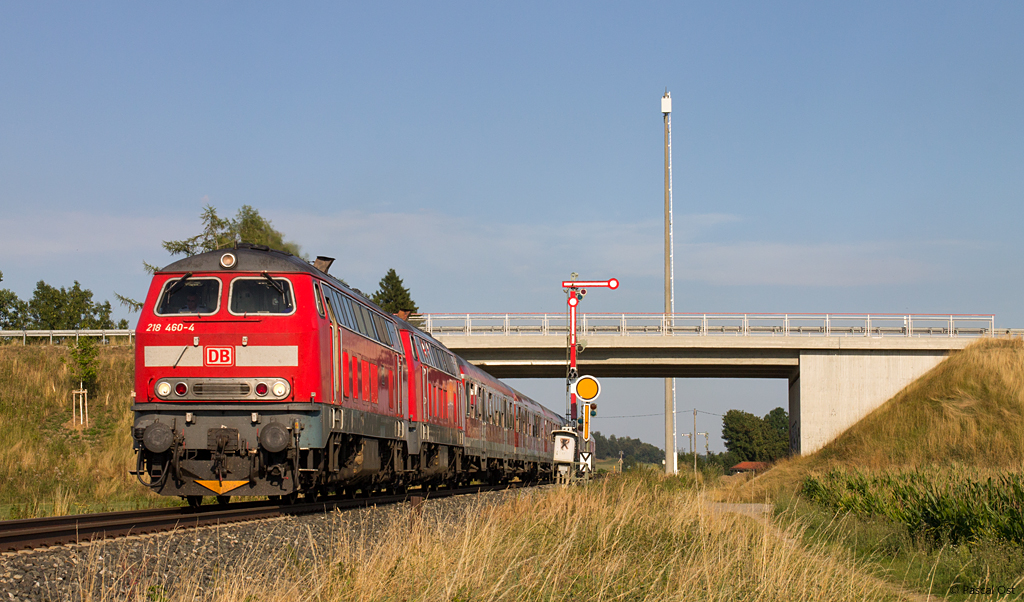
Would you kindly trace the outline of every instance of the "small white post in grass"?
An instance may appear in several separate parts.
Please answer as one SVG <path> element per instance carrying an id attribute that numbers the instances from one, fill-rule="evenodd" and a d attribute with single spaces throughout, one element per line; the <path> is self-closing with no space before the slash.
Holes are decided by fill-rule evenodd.
<path id="1" fill-rule="evenodd" d="M 72 391 L 73 395 L 72 410 L 73 410 L 72 425 L 76 424 L 76 418 L 78 423 L 85 427 L 88 427 L 88 403 L 87 398 L 88 392 L 84 387 L 82 382 L 80 382 L 80 389 Z M 77 417 L 76 414 L 76 405 L 77 407 Z"/>

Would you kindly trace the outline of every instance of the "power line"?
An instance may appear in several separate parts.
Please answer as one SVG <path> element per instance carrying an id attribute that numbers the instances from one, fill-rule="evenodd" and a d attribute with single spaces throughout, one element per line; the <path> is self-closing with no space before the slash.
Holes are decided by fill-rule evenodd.
<path id="1" fill-rule="evenodd" d="M 664 416 L 664 413 L 653 413 L 655 414 L 632 415 L 610 416 L 599 416 L 594 418 L 594 420 L 598 419 L 623 418 L 651 417 L 658 416 Z M 696 411 L 699 413 L 705 414 L 722 417 L 724 415 L 698 410 Z"/>

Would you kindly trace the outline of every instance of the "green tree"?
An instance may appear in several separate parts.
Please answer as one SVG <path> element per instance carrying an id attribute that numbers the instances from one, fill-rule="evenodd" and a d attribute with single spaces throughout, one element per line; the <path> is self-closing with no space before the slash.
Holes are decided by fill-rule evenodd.
<path id="1" fill-rule="evenodd" d="M 417 313 L 419 309 L 411 297 L 410 291 L 403 285 L 403 281 L 392 267 L 379 282 L 379 289 L 372 295 L 371 300 L 386 311 L 393 314 L 403 310 Z"/>
<path id="2" fill-rule="evenodd" d="M 610 458 L 618 460 L 620 450 L 625 464 L 629 465 L 640 463 L 651 463 L 660 464 L 664 458 L 664 452 L 659 448 L 638 439 L 627 437 L 618 437 L 614 434 L 605 438 L 599 431 L 595 431 L 591 433 L 595 441 L 595 453 L 597 458 L 605 459 Z"/>
<path id="3" fill-rule="evenodd" d="M 769 462 L 788 456 L 790 450 L 788 413 L 782 407 L 777 407 L 763 418 L 766 431 L 766 443 L 765 456 Z"/>
<path id="4" fill-rule="evenodd" d="M 788 415 L 784 409 L 777 407 L 763 418 L 738 410 L 729 410 L 723 418 L 722 438 L 728 451 L 739 461 L 752 461 L 771 462 L 787 456 L 789 452 L 789 436 Z"/>
<path id="5" fill-rule="evenodd" d="M 196 235 L 182 240 L 163 241 L 163 247 L 172 255 L 184 255 L 189 256 L 218 249 L 232 247 L 235 243 L 244 242 L 263 245 L 290 253 L 302 257 L 299 245 L 284 240 L 284 235 L 273 227 L 270 221 L 260 215 L 252 206 L 244 205 L 239 209 L 234 219 L 221 218 L 214 207 L 206 205 L 201 216 L 203 231 Z"/>
<path id="6" fill-rule="evenodd" d="M 760 461 L 765 447 L 765 430 L 763 421 L 758 417 L 750 413 L 738 410 L 730 410 L 723 416 L 723 424 L 722 437 L 727 450 L 734 453 L 741 461 Z"/>
<path id="7" fill-rule="evenodd" d="M 93 294 L 90 290 L 82 288 L 77 280 L 70 289 L 53 287 L 39 280 L 32 298 L 28 303 L 28 313 L 30 326 L 36 329 L 51 330 L 112 329 L 115 325 L 111 319 L 111 306 L 109 302 L 93 303 Z M 122 320 L 122 324 L 127 327 L 126 321 Z"/>
<path id="8" fill-rule="evenodd" d="M 19 298 L 16 293 L 8 289 L 0 289 L 0 330 L 10 330 L 27 328 L 28 320 L 28 304 Z M 0 283 L 3 279 L 3 274 L 0 270 Z"/>
<path id="9" fill-rule="evenodd" d="M 89 337 L 82 337 L 74 344 L 69 346 L 69 350 L 73 363 L 72 378 L 73 382 L 81 383 L 82 387 L 91 393 L 95 393 L 97 389 L 97 367 L 95 361 L 98 351 L 93 340 Z"/>
<path id="10" fill-rule="evenodd" d="M 246 204 L 240 207 L 234 219 L 221 218 L 213 206 L 206 204 L 201 215 L 202 231 L 198 234 L 182 240 L 163 241 L 162 246 L 173 256 L 180 255 L 191 256 L 201 253 L 231 247 L 240 242 L 264 245 L 274 249 L 285 251 L 305 259 L 298 244 L 285 241 L 282 233 L 274 228 L 271 222 L 259 215 L 258 210 Z M 142 309 L 142 302 L 115 292 L 115 296 L 121 304 L 133 313 Z M 159 267 L 143 261 L 143 268 L 150 274 L 159 271 Z"/>

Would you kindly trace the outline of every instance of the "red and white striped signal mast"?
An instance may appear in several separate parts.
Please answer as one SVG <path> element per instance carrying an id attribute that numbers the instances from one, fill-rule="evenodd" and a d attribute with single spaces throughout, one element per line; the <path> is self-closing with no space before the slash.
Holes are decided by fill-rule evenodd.
<path id="1" fill-rule="evenodd" d="M 569 361 L 566 386 L 570 409 L 570 419 L 574 425 L 577 418 L 577 407 L 576 394 L 572 392 L 571 386 L 579 377 L 577 362 L 578 346 L 576 332 L 576 319 L 577 307 L 579 303 L 587 293 L 586 287 L 595 288 L 600 287 L 614 289 L 618 288 L 619 284 L 618 280 L 613 278 L 605 281 L 577 281 L 578 274 L 573 272 L 570 280 L 561 282 L 564 291 L 567 295 L 567 302 L 569 314 L 569 334 L 568 339 Z"/>

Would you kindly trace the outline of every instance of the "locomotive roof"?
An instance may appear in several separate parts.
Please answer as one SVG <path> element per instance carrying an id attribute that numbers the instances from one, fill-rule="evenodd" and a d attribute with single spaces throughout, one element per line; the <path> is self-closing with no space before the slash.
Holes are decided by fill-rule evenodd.
<path id="1" fill-rule="evenodd" d="M 391 316 L 387 312 L 380 308 L 361 292 L 354 290 L 335 277 L 322 271 L 304 260 L 287 252 L 249 243 L 236 243 L 235 247 L 214 250 L 181 259 L 161 269 L 156 273 L 219 272 L 228 271 L 220 265 L 220 259 L 225 253 L 229 252 L 236 256 L 236 263 L 229 271 L 253 272 L 305 272 L 329 281 L 332 285 L 360 298 L 386 315 Z"/>
<path id="2" fill-rule="evenodd" d="M 183 258 L 161 269 L 158 273 L 212 272 L 218 272 L 226 270 L 220 264 L 220 257 L 229 252 L 236 256 L 237 262 L 230 270 L 235 271 L 245 271 L 306 272 L 323 277 L 328 276 L 305 261 L 289 253 L 277 250 L 261 245 L 253 245 L 246 243 L 237 243 L 234 248 L 219 249 Z"/>

